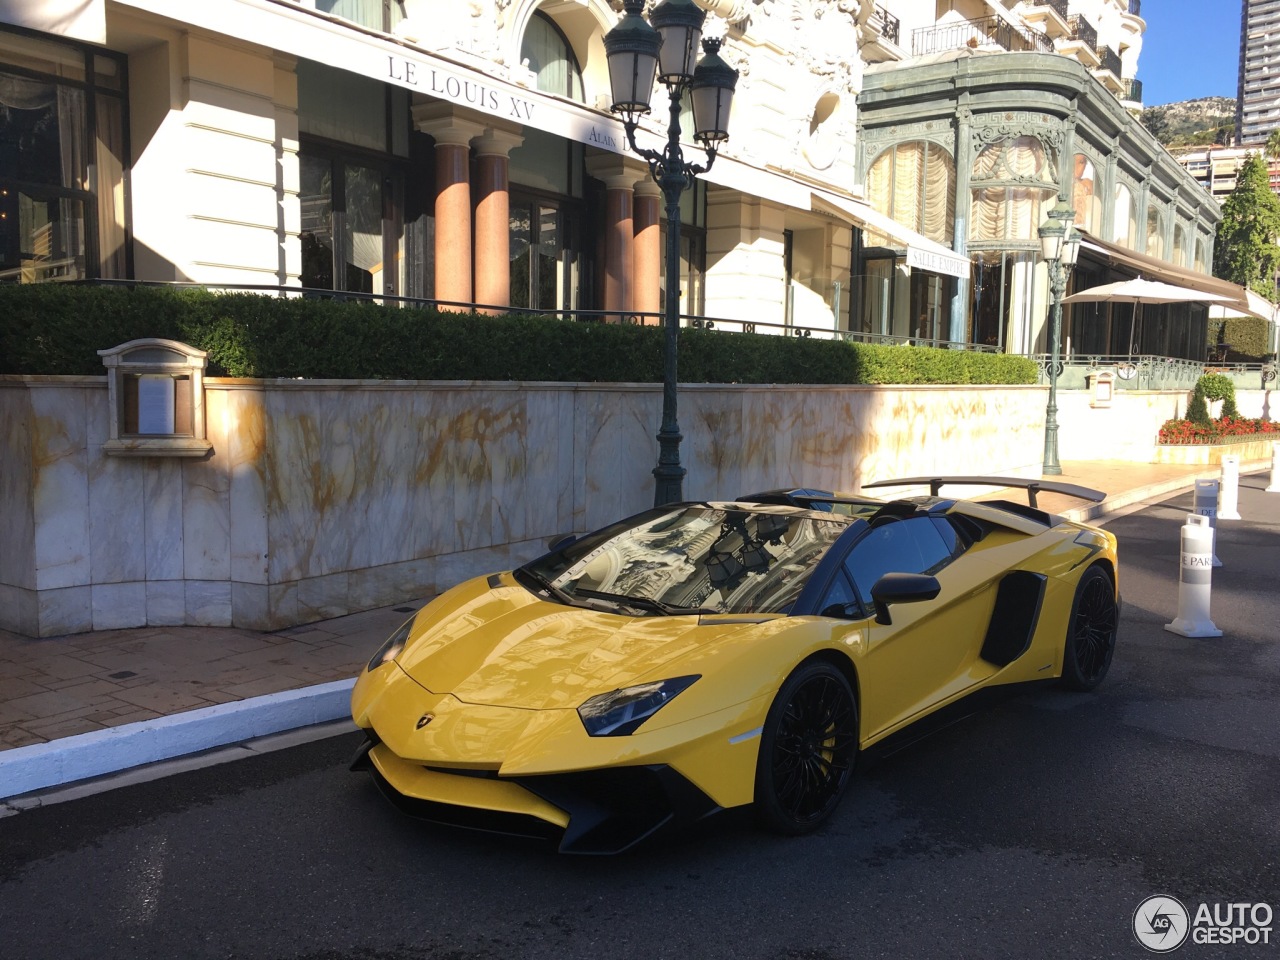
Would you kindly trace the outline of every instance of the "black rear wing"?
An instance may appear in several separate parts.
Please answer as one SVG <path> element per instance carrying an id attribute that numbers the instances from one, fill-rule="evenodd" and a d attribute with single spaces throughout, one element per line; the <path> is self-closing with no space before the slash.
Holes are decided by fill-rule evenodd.
<path id="1" fill-rule="evenodd" d="M 1101 491 L 1073 484 L 1045 480 L 991 476 L 942 476 L 938 477 L 919 477 L 880 481 L 862 485 L 862 489 L 867 489 L 911 485 L 928 485 L 932 496 L 938 496 L 940 488 L 947 485 L 988 486 L 1025 489 L 1027 493 L 1029 506 L 1038 508 L 1037 499 L 1038 493 L 1056 493 L 1096 503 L 1102 502 L 1108 495 Z"/>

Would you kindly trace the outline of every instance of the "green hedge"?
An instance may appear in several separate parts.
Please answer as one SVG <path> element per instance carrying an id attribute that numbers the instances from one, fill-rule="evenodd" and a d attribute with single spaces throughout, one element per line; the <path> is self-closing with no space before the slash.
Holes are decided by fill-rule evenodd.
<path id="1" fill-rule="evenodd" d="M 1207 344 L 1211 352 L 1221 343 L 1229 345 L 1226 361 L 1257 362 L 1267 357 L 1271 349 L 1267 320 L 1251 317 L 1233 318 L 1209 319 L 1207 335 Z"/>
<path id="2" fill-rule="evenodd" d="M 659 327 L 565 321 L 547 317 L 474 315 L 378 306 L 373 303 L 217 293 L 191 288 L 52 285 L 0 286 L 0 374 L 97 375 L 105 372 L 96 351 L 142 337 L 174 338 L 208 352 L 211 376 L 364 379 L 661 382 L 664 332 Z M 748 335 L 687 328 L 680 337 L 679 374 L 681 382 L 860 384 L 1034 384 L 1036 366 L 1028 358 L 940 349 L 874 345 L 807 338 Z"/>

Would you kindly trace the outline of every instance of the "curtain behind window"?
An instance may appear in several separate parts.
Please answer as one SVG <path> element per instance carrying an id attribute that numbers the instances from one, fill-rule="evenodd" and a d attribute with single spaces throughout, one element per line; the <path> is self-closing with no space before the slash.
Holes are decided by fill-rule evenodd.
<path id="1" fill-rule="evenodd" d="M 1164 240 L 1163 219 L 1158 208 L 1150 206 L 1147 212 L 1147 238 L 1146 253 L 1152 257 L 1164 258 Z"/>
<path id="2" fill-rule="evenodd" d="M 537 88 L 541 91 L 568 97 L 581 102 L 584 98 L 580 71 L 572 50 L 561 33 L 544 14 L 535 14 L 531 19 L 522 42 L 520 58 L 537 76 Z"/>
<path id="3" fill-rule="evenodd" d="M 974 184 L 970 232 L 970 239 L 976 242 L 1009 240 L 1034 241 L 1038 239 L 1038 229 L 1057 192 L 1047 154 L 1038 140 L 1030 136 L 1019 136 L 995 142 L 983 149 L 974 162 L 972 179 Z M 982 181 L 993 181 L 985 186 Z"/>
<path id="4" fill-rule="evenodd" d="M 924 141 L 917 141 L 897 145 L 884 153 L 875 161 L 867 177 L 868 200 L 873 208 L 931 239 L 949 246 L 953 239 L 955 192 L 954 166 L 950 156 L 938 146 Z"/>
<path id="5" fill-rule="evenodd" d="M 125 251 L 125 209 L 122 104 L 118 97 L 99 95 L 97 99 L 97 125 L 95 151 L 96 173 L 94 186 L 99 199 L 98 210 L 99 263 L 100 276 L 108 278 L 123 278 L 126 274 Z"/>

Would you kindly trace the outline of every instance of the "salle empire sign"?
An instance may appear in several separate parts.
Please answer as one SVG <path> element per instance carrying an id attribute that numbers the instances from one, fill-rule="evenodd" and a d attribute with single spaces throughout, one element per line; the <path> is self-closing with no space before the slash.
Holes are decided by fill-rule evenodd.
<path id="1" fill-rule="evenodd" d="M 539 103 L 491 85 L 407 58 L 388 55 L 386 78 L 396 84 L 439 99 L 467 106 L 480 111 L 617 152 L 625 152 L 626 148 L 613 132 L 583 118 L 565 114 L 554 101 Z"/>

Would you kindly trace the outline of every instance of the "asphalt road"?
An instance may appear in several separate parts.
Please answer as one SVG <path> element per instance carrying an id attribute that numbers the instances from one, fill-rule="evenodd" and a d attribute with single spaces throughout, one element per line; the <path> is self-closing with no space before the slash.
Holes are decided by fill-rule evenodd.
<path id="1" fill-rule="evenodd" d="M 1148 957 L 1130 930 L 1135 907 L 1152 894 L 1172 895 L 1186 904 L 1269 901 L 1280 916 L 1280 656 L 1280 494 L 1264 494 L 1262 478 L 1244 478 L 1240 508 L 1247 520 L 1220 523 L 1212 616 L 1225 638 L 1191 641 L 1162 630 L 1176 613 L 1178 529 L 1191 504 L 1189 496 L 1111 522 L 1121 541 L 1124 618 L 1111 676 L 1095 695 L 1074 695 L 1046 689 L 1020 695 L 862 771 L 845 804 L 822 833 L 790 841 L 756 832 L 747 816 L 726 815 L 694 831 L 613 859 L 566 858 L 529 843 L 441 829 L 404 818 L 383 801 L 366 778 L 344 769 L 358 738 L 351 734 L 0 819 L 0 954 L 5 960 L 234 957 L 300 960 L 505 960 L 509 958 L 734 958 L 797 960 L 873 957 Z M 1280 957 L 1280 944 L 1212 946 L 1187 941 L 1174 957 Z"/>

